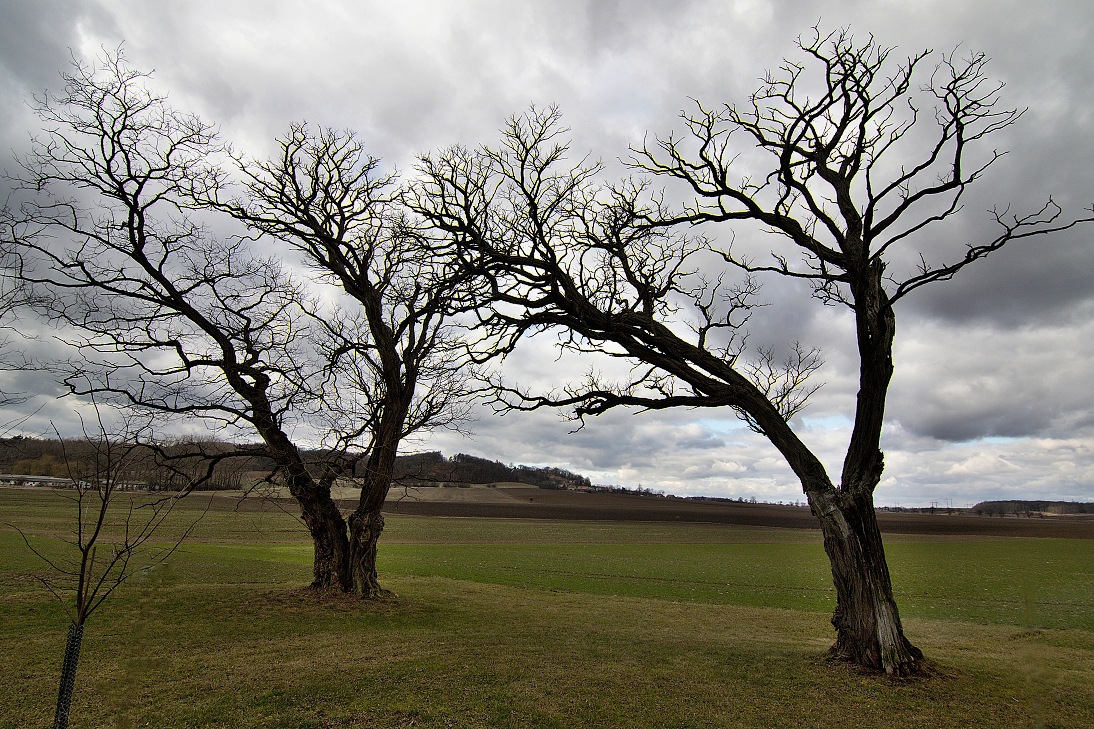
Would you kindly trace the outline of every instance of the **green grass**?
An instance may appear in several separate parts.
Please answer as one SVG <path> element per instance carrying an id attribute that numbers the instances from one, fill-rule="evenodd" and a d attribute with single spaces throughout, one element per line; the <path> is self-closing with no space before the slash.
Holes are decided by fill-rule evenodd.
<path id="1" fill-rule="evenodd" d="M 77 683 L 73 727 L 830 727 L 1094 727 L 1094 540 L 954 540 L 895 538 L 886 547 L 907 633 L 930 657 L 934 673 L 911 682 L 880 679 L 822 659 L 833 633 L 827 622 L 833 598 L 825 559 L 816 532 L 686 524 L 634 524 L 390 517 L 381 548 L 381 579 L 399 598 L 378 603 L 316 598 L 300 588 L 310 577 L 310 550 L 291 515 L 216 510 L 206 513 L 196 532 L 168 564 L 148 571 L 121 590 L 89 623 Z M 10 527 L 0 528 L 0 728 L 49 725 L 67 622 L 62 610 L 31 577 L 40 567 Z M 17 523 L 44 549 L 58 550 L 66 521 L 63 503 L 47 494 L 0 490 L 0 524 Z M 193 501 L 178 516 L 176 529 L 195 515 Z"/>

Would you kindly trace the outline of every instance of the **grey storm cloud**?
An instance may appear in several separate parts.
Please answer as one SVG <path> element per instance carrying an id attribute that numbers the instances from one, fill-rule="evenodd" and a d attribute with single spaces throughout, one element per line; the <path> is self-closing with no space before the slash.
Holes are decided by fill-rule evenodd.
<path id="1" fill-rule="evenodd" d="M 932 260 L 952 260 L 993 235 L 992 208 L 1028 213 L 1051 197 L 1074 216 L 1094 203 L 1094 146 L 1088 142 L 1094 113 L 1094 55 L 1088 51 L 1094 6 L 1085 0 L 1032 3 L 1025 0 L 786 0 L 782 2 L 567 0 L 552 3 L 420 0 L 392 3 L 343 0 L 137 3 L 108 0 L 0 0 L 0 149 L 7 169 L 35 131 L 27 100 L 47 88 L 56 90 L 72 56 L 86 60 L 121 45 L 133 66 L 154 71 L 153 84 L 177 106 L 220 126 L 223 138 L 244 155 L 265 156 L 293 120 L 355 130 L 387 167 L 412 174 L 416 155 L 454 144 L 492 144 L 505 118 L 532 105 L 558 104 L 573 135 L 575 159 L 588 154 L 618 175 L 630 147 L 680 129 L 679 113 L 694 103 L 744 102 L 766 68 L 776 66 L 813 23 L 873 35 L 901 58 L 930 47 L 940 53 L 987 53 L 989 75 L 1004 82 L 1003 103 L 1027 109 L 1020 123 L 991 139 L 1005 154 L 970 191 L 959 219 L 913 242 Z M 878 502 L 907 504 L 1001 496 L 1094 497 L 1094 348 L 1093 226 L 1012 245 L 947 282 L 923 289 L 899 303 L 895 376 L 884 441 L 887 469 Z M 725 412 L 687 410 L 605 414 L 582 428 L 548 411 L 499 417 L 483 407 L 470 439 L 444 430 L 414 442 L 412 448 L 471 453 L 507 462 L 549 464 L 589 473 L 594 481 L 695 493 L 795 500 L 801 491 L 773 448 Z M 823 351 L 822 388 L 797 423 L 804 438 L 838 474 L 857 387 L 852 318 L 844 309 L 821 306 L 795 283 L 773 279 L 764 286 L 750 326 L 750 344 L 779 347 L 795 340 Z M 30 393 L 25 405 L 9 407 L 5 423 L 26 417 L 25 431 L 39 433 L 74 410 L 46 372 L 0 372 L 1 390 Z M 550 334 L 529 342 L 503 366 L 506 378 L 531 388 L 552 388 L 583 376 L 590 363 L 554 358 Z M 57 346 L 39 323 L 24 320 L 7 348 L 29 356 L 55 356 Z M 762 230 L 738 230 L 736 242 L 762 257 L 769 241 Z M 910 250 L 892 270 L 912 270 L 919 260 Z M 729 230 L 710 229 L 719 242 L 729 242 Z"/>

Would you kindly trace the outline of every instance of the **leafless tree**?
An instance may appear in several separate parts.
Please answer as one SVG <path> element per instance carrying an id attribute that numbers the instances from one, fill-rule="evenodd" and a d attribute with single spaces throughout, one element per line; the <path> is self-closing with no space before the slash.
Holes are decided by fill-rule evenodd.
<path id="1" fill-rule="evenodd" d="M 209 236 L 194 210 L 194 192 L 216 186 L 222 173 L 214 163 L 220 150 L 213 129 L 195 116 L 179 113 L 147 88 L 147 75 L 129 68 L 120 52 L 106 56 L 100 68 L 76 63 L 60 96 L 45 95 L 34 105 L 45 130 L 21 164 L 15 197 L 8 207 L 10 238 L 24 257 L 23 279 L 49 295 L 41 310 L 62 329 L 59 335 L 79 349 L 65 379 L 72 393 L 170 418 L 195 417 L 227 429 L 251 429 L 259 435 L 299 507 L 314 542 L 314 587 L 323 588 L 348 586 L 346 525 L 329 489 L 346 464 L 338 452 L 314 471 L 288 434 L 318 409 L 326 375 L 315 357 L 302 292 L 277 261 L 252 255 L 243 239 L 223 240 Z"/>
<path id="2" fill-rule="evenodd" d="M 67 381 L 73 394 L 110 396 L 113 402 L 170 417 L 190 416 L 256 431 L 300 508 L 315 545 L 313 587 L 353 591 L 364 598 L 383 595 L 376 573 L 376 545 L 383 528 L 381 509 L 391 484 L 395 456 L 403 438 L 426 429 L 458 425 L 466 419 L 472 390 L 460 353 L 464 348 L 449 320 L 465 299 L 466 289 L 444 264 L 445 251 L 406 219 L 391 178 L 376 175 L 377 161 L 366 156 L 353 135 L 295 126 L 282 142 L 282 158 L 241 166 L 246 192 L 232 200 L 222 164 L 229 159 L 208 124 L 177 112 L 148 90 L 145 75 L 128 68 L 117 54 L 100 71 L 78 64 L 61 98 L 46 97 L 36 105 L 47 131 L 22 164 L 21 191 L 26 195 L 11 233 L 29 263 L 22 277 L 52 294 L 46 312 L 80 342 L 81 362 L 70 366 Z M 214 238 L 198 221 L 226 211 L 259 234 L 293 244 L 326 281 L 345 291 L 334 306 L 325 306 L 286 273 L 280 261 L 253 255 L 253 237 Z M 330 495 L 332 484 L 361 470 L 361 499 L 347 521 Z M 312 432 L 323 457 L 305 456 L 289 434 L 295 427 Z"/>
<path id="3" fill-rule="evenodd" d="M 57 492 L 73 504 L 72 534 L 62 540 L 67 548 L 61 552 L 43 547 L 15 524 L 27 547 L 49 568 L 39 579 L 64 607 L 70 619 L 53 726 L 62 729 L 68 725 L 85 624 L 116 590 L 138 573 L 161 564 L 175 552 L 201 518 L 173 527 L 169 535 L 164 527 L 175 506 L 201 478 L 173 492 L 153 493 L 131 490 L 130 475 L 147 467 L 143 462 L 158 451 L 144 427 L 111 436 L 96 407 L 97 421 L 92 428 L 85 428 L 79 456 L 65 454 L 64 461 L 71 487 Z M 154 536 L 159 544 L 151 543 Z"/>
<path id="4" fill-rule="evenodd" d="M 684 114 L 685 134 L 654 139 L 633 153 L 638 178 L 612 186 L 598 186 L 599 164 L 567 161 L 568 143 L 556 109 L 536 110 L 508 121 L 500 147 L 469 150 L 457 147 L 421 160 L 422 181 L 413 206 L 463 248 L 463 264 L 487 281 L 497 304 L 479 314 L 482 330 L 500 353 L 510 352 L 524 335 L 558 329 L 565 349 L 606 353 L 633 363 L 632 377 L 618 382 L 594 375 L 559 392 L 532 393 L 504 387 L 498 395 L 503 407 L 569 406 L 578 418 L 626 405 L 651 410 L 680 406 L 732 408 L 777 448 L 797 477 L 821 526 L 837 593 L 834 657 L 901 676 L 918 671 L 923 655 L 903 634 L 872 501 L 884 467 L 880 439 L 892 366 L 896 301 L 929 284 L 950 279 L 963 268 L 1014 241 L 1057 232 L 1089 220 L 1065 220 L 1052 200 L 1029 214 L 996 213 L 997 233 L 938 263 L 922 256 L 919 267 L 903 275 L 888 272 L 887 263 L 959 211 L 964 194 L 1003 153 L 979 151 L 986 137 L 1017 122 L 1021 112 L 1003 109 L 980 54 L 965 60 L 925 52 L 898 63 L 872 39 L 858 43 L 849 33 L 817 34 L 798 42 L 804 59 L 771 72 L 746 104 Z M 849 307 L 856 321 L 859 387 L 853 427 L 839 484 L 832 482 L 820 460 L 793 429 L 790 418 L 806 403 L 820 359 L 816 351 L 794 345 L 786 358 L 747 347 L 747 325 L 756 285 L 767 274 L 807 281 L 821 303 Z M 772 263 L 758 263 L 696 232 L 694 225 L 720 222 L 755 226 L 772 236 Z M 674 211 L 652 185 L 661 179 L 681 182 L 694 202 Z M 766 160 L 761 172 L 750 175 L 742 155 Z"/>
<path id="5" fill-rule="evenodd" d="M 240 163 L 247 191 L 240 199 L 217 203 L 259 234 L 286 242 L 302 252 L 308 265 L 346 294 L 339 317 L 316 317 L 325 323 L 330 390 L 323 404 L 338 419 L 360 424 L 351 437 L 366 436 L 367 450 L 359 466 L 362 488 L 358 505 L 349 517 L 350 571 L 355 591 L 363 598 L 383 594 L 376 573 L 376 546 L 384 525 L 381 509 L 392 485 L 395 459 L 402 441 L 413 434 L 440 427 L 457 427 L 466 420 L 474 390 L 463 343 L 451 317 L 467 306 L 470 292 L 460 268 L 450 266 L 451 250 L 416 227 L 402 204 L 393 175 L 379 174 L 379 160 L 366 155 L 355 134 L 296 124 L 280 142 L 281 155 L 266 162 Z"/>

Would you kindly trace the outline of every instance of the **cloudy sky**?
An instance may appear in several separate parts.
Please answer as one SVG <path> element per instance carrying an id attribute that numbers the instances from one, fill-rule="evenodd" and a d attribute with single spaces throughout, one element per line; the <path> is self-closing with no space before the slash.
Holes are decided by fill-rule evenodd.
<path id="1" fill-rule="evenodd" d="M 1094 202 L 1094 5 L 1086 0 L 691 0 L 413 1 L 192 0 L 182 3 L 93 0 L 0 0 L 0 150 L 6 168 L 36 127 L 25 100 L 47 89 L 57 90 L 72 57 L 89 59 L 122 43 L 133 66 L 154 71 L 154 84 L 174 105 L 220 125 L 224 137 L 249 155 L 264 156 L 292 120 L 355 130 L 385 165 L 409 170 L 416 154 L 450 145 L 490 143 L 505 117 L 535 104 L 559 104 L 577 148 L 611 163 L 649 133 L 671 132 L 690 97 L 713 104 L 744 100 L 762 72 L 793 51 L 793 39 L 814 24 L 872 35 L 904 55 L 924 49 L 986 52 L 991 76 L 1006 82 L 1005 101 L 1028 110 L 1020 124 L 993 138 L 1008 153 L 970 198 L 951 240 L 925 240 L 924 246 L 955 245 L 990 231 L 985 211 L 998 204 L 1026 210 L 1052 196 L 1075 216 Z M 900 302 L 896 366 L 883 445 L 888 467 L 876 501 L 892 505 L 966 504 L 989 498 L 1094 499 L 1094 236 L 1093 226 L 1006 249 L 955 279 Z M 479 417 L 472 440 L 442 432 L 411 447 L 471 453 L 506 462 L 555 465 L 588 474 L 595 482 L 647 487 L 683 495 L 703 494 L 797 501 L 801 490 L 773 448 L 717 410 L 602 415 L 578 433 L 552 413 Z M 838 474 L 854 397 L 855 378 L 848 316 L 775 287 L 760 322 L 763 338 L 793 337 L 825 351 L 824 387 L 798 424 L 804 438 Z M 38 434 L 73 406 L 55 399 L 56 390 L 30 374 L 1 373 L 4 390 L 35 394 L 22 409 L 8 408 L 7 421 L 36 411 L 20 428 Z M 530 384 L 561 384 L 568 366 L 553 362 L 548 343 L 532 343 L 506 366 L 509 377 Z"/>

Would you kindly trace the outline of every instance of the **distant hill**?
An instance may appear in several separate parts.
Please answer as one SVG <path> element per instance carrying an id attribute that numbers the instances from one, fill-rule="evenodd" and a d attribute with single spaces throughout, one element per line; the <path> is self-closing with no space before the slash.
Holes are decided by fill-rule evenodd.
<path id="1" fill-rule="evenodd" d="M 460 453 L 447 459 L 440 451 L 400 456 L 396 463 L 395 479 L 402 485 L 413 486 L 456 486 L 464 484 L 520 483 L 548 489 L 591 489 L 591 483 L 588 478 L 563 469 L 552 467 L 535 467 L 523 465 L 505 465 L 500 462 Z"/>
<path id="2" fill-rule="evenodd" d="M 547 489 L 587 489 L 592 487 L 588 478 L 560 468 L 509 465 L 465 453 L 447 457 L 438 451 L 399 456 L 394 477 L 403 486 L 451 486 L 475 484 L 520 483 Z M 80 438 L 64 441 L 17 436 L 0 440 L 0 474 L 33 475 L 68 478 L 94 460 L 92 446 Z M 239 453 L 216 467 L 215 476 L 202 486 L 202 490 L 234 490 L 267 477 L 274 472 L 275 466 L 260 444 L 233 444 L 209 441 L 205 442 L 181 442 L 167 447 L 169 452 L 190 453 L 197 449 L 206 454 Z M 131 472 L 125 475 L 126 480 L 169 487 L 175 484 L 180 476 L 165 473 L 149 452 L 132 460 Z M 328 457 L 324 452 L 305 452 L 308 461 L 318 464 Z M 201 458 L 195 457 L 191 465 L 197 469 Z"/>

